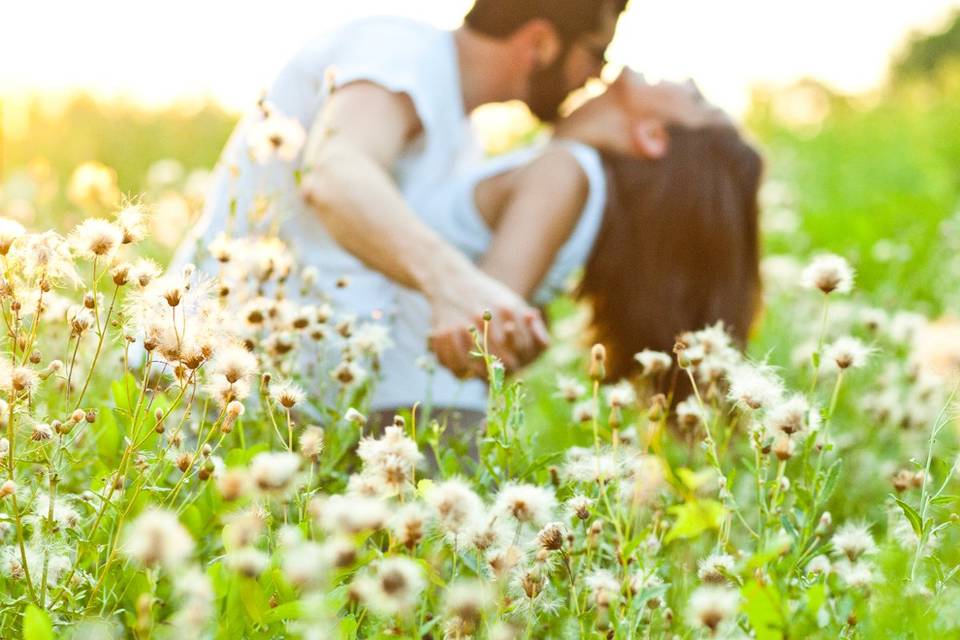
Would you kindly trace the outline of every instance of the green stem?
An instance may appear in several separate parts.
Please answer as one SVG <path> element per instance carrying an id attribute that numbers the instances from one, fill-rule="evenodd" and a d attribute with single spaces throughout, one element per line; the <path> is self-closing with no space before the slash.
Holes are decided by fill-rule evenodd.
<path id="1" fill-rule="evenodd" d="M 38 602 L 29 571 L 24 539 L 24 529 L 18 504 L 16 490 L 10 496 L 17 533 L 17 539 L 27 587 L 32 602 Z M 8 439 L 8 476 L 10 481 L 15 482 L 15 415 L 17 396 L 12 394 L 10 403 L 7 429 Z"/>
<path id="2" fill-rule="evenodd" d="M 827 325 L 829 304 L 829 295 L 824 295 L 824 300 L 821 323 L 816 352 L 812 355 L 812 361 L 814 370 L 813 372 L 811 386 L 809 392 L 811 396 L 816 389 L 819 377 L 821 358 L 821 354 L 825 338 Z"/>
<path id="3" fill-rule="evenodd" d="M 92 379 L 94 371 L 99 359 L 104 341 L 107 333 L 106 328 L 112 315 L 120 287 L 118 285 L 114 290 L 108 312 L 104 319 L 104 328 L 99 333 L 97 346 L 85 380 L 77 399 L 74 410 L 79 409 L 89 385 Z M 79 336 L 77 345 L 79 346 Z"/>

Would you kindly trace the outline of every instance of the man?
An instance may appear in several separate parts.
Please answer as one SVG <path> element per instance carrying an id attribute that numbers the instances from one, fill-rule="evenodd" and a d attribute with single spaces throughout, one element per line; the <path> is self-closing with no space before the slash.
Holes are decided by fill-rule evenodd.
<path id="1" fill-rule="evenodd" d="M 389 316 L 396 285 L 419 291 L 429 300 L 432 317 L 432 347 L 441 363 L 459 376 L 483 375 L 478 363 L 469 356 L 473 341 L 468 328 L 479 325 L 484 311 L 492 312 L 489 347 L 511 369 L 535 359 L 548 340 L 541 316 L 514 293 L 488 276 L 426 226 L 416 213 L 416 204 L 452 174 L 474 148 L 467 115 L 482 104 L 518 99 L 527 103 L 538 117 L 552 120 L 568 93 L 598 74 L 625 0 L 477 0 L 461 28 L 448 32 L 403 19 L 375 18 L 356 22 L 308 45 L 285 67 L 266 96 L 261 112 L 245 119 L 227 146 L 203 220 L 178 259 L 189 259 L 197 244 L 207 244 L 220 233 L 244 234 L 259 226 L 275 226 L 304 263 L 318 267 L 322 276 L 351 283 L 334 294 L 337 303 L 361 316 Z M 285 118 L 293 118 L 311 133 L 305 153 L 294 158 L 298 135 Z M 265 154 L 251 138 L 267 138 Z M 264 119 L 276 122 L 264 137 Z"/>

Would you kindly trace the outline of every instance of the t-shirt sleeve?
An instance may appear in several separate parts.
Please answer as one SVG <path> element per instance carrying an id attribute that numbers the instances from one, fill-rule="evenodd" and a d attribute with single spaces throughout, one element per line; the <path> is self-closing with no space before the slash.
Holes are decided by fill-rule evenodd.
<path id="1" fill-rule="evenodd" d="M 443 32 L 428 26 L 410 22 L 382 20 L 358 23 L 342 32 L 335 56 L 332 74 L 333 90 L 355 82 L 366 81 L 380 86 L 391 92 L 407 95 L 411 100 L 425 130 L 429 130 L 438 116 L 433 84 L 443 80 L 431 77 L 437 64 L 429 57 L 437 55 L 437 39 L 443 37 Z"/>

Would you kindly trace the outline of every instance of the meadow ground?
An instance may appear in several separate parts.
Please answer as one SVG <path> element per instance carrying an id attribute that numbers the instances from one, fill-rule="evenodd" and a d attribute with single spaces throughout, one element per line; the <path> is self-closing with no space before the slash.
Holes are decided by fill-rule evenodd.
<path id="1" fill-rule="evenodd" d="M 958 81 L 948 74 L 935 83 L 899 88 L 873 98 L 843 99 L 809 87 L 821 112 L 816 119 L 784 125 L 776 97 L 758 95 L 747 125 L 768 153 L 769 179 L 764 195 L 766 310 L 745 358 L 715 328 L 688 335 L 678 354 L 643 354 L 646 375 L 634 386 L 600 381 L 601 351 L 578 343 L 581 311 L 562 299 L 551 310 L 555 343 L 544 359 L 513 381 L 488 357 L 492 409 L 476 466 L 439 442 L 441 426 L 407 416 L 383 432 L 365 424 L 364 395 L 374 379 L 382 335 L 323 306 L 283 303 L 284 275 L 297 267 L 277 243 L 239 238 L 220 247 L 230 293 L 154 269 L 140 257 L 164 261 L 201 204 L 204 180 L 233 122 L 216 109 L 150 115 L 83 101 L 55 119 L 38 115 L 29 131 L 6 146 L 0 243 L 4 272 L 0 298 L 6 330 L 0 385 L 4 485 L 0 486 L 0 636 L 35 638 L 131 635 L 138 637 L 611 637 L 949 637 L 960 632 L 957 434 L 953 397 L 960 336 L 950 318 L 960 304 L 960 122 Z M 648 390 L 674 362 L 699 393 L 674 407 Z M 123 366 L 125 351 L 146 349 L 156 364 L 153 377 Z M 440 469 L 428 479 L 421 459 L 438 451 Z M 140 205 L 120 206 L 120 194 L 141 194 Z"/>

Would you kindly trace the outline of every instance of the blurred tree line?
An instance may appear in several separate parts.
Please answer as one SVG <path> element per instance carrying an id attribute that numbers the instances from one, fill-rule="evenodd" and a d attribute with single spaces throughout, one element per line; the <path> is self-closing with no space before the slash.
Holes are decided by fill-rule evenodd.
<path id="1" fill-rule="evenodd" d="M 902 53 L 893 63 L 891 78 L 895 84 L 913 80 L 930 78 L 946 66 L 960 64 L 960 11 L 957 11 L 944 30 L 933 34 L 918 33 L 911 35 Z"/>
<path id="2" fill-rule="evenodd" d="M 825 249 L 843 254 L 857 264 L 859 285 L 890 305 L 911 305 L 927 313 L 960 313 L 960 260 L 955 258 L 960 237 L 960 213 L 960 12 L 951 17 L 942 32 L 909 35 L 900 53 L 891 60 L 886 84 L 871 92 L 851 95 L 840 93 L 812 79 L 788 87 L 756 88 L 746 122 L 767 151 L 768 174 L 789 183 L 792 189 L 791 209 L 798 215 L 799 227 L 794 234 L 767 236 L 768 253 L 814 252 Z"/>
<path id="3" fill-rule="evenodd" d="M 60 104 L 49 106 L 41 96 L 32 97 L 26 107 L 26 114 L 17 129 L 1 132 L 2 172 L 7 175 L 39 159 L 48 163 L 55 176 L 62 182 L 67 180 L 75 168 L 85 162 L 95 161 L 116 169 L 119 189 L 126 193 L 137 193 L 143 190 L 148 169 L 155 161 L 172 158 L 180 162 L 186 170 L 212 167 L 238 118 L 211 101 L 149 109 L 126 101 L 102 101 L 88 95 L 77 95 Z"/>

